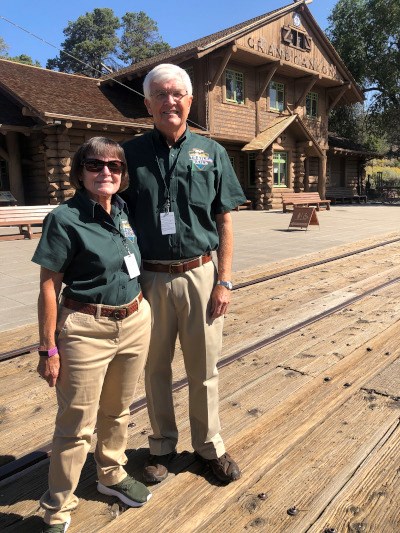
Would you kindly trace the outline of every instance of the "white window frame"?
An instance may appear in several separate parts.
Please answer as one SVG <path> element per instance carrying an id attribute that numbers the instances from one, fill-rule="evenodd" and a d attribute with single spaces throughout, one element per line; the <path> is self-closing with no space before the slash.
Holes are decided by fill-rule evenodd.
<path id="1" fill-rule="evenodd" d="M 309 92 L 306 97 L 305 113 L 308 118 L 317 118 L 318 116 L 318 111 L 319 97 L 318 93 L 314 92 Z"/>
<path id="2" fill-rule="evenodd" d="M 225 69 L 225 98 L 226 102 L 233 103 L 240 105 L 245 105 L 245 90 L 244 86 L 245 82 L 245 78 L 244 73 L 231 69 Z M 233 81 L 232 82 L 233 87 L 232 91 L 233 95 L 230 99 L 228 95 L 227 83 L 228 79 Z M 238 94 L 237 83 L 241 81 L 242 87 L 242 100 L 238 100 Z"/>
<path id="3" fill-rule="evenodd" d="M 281 112 L 285 109 L 285 84 L 280 82 L 272 81 L 270 84 L 269 92 L 270 104 L 270 110 Z M 272 92 L 275 92 L 275 105 L 272 104 Z M 278 98 L 280 93 L 282 96 L 282 101 Z"/>

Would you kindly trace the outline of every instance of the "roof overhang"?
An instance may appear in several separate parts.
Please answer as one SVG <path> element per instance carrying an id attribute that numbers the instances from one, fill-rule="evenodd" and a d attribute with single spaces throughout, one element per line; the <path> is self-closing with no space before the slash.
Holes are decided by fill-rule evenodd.
<path id="1" fill-rule="evenodd" d="M 300 140 L 309 142 L 309 155 L 314 155 L 318 157 L 323 157 L 324 153 L 314 137 L 297 114 L 278 118 L 265 130 L 258 135 L 243 147 L 241 151 L 259 151 L 264 152 L 271 144 L 275 142 L 284 131 L 289 129 L 293 131 Z"/>

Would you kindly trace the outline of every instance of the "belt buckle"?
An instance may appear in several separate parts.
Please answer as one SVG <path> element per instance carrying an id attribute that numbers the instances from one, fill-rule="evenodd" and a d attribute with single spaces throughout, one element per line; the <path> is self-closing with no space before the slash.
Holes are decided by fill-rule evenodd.
<path id="1" fill-rule="evenodd" d="M 124 308 L 120 308 L 118 309 L 113 311 L 112 316 L 114 318 L 117 320 L 121 320 L 127 317 L 128 315 L 128 310 L 125 306 Z"/>
<path id="2" fill-rule="evenodd" d="M 167 266 L 169 266 L 169 274 L 173 274 L 172 269 L 172 267 L 179 266 L 183 265 L 185 263 L 179 262 L 174 262 L 176 263 L 171 263 Z"/>

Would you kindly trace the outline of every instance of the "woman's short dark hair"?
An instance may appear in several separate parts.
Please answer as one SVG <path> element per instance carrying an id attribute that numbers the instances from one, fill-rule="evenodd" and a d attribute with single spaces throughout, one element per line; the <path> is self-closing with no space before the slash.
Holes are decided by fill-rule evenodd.
<path id="1" fill-rule="evenodd" d="M 98 136 L 100 137 L 93 137 L 79 147 L 74 156 L 71 164 L 70 177 L 70 184 L 75 189 L 79 189 L 83 188 L 82 182 L 83 170 L 84 168 L 82 164 L 83 161 L 88 158 L 104 157 L 117 159 L 125 163 L 121 175 L 121 183 L 118 192 L 124 191 L 129 186 L 129 178 L 124 151 L 120 144 L 108 138 Z"/>

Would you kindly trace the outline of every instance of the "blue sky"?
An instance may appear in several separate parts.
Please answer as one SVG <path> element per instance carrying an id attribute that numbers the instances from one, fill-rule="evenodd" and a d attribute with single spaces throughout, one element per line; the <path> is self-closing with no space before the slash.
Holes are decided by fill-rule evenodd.
<path id="1" fill-rule="evenodd" d="M 264 2 L 257 0 L 202 0 L 198 1 L 182 0 L 137 0 L 133 2 L 128 0 L 116 0 L 105 2 L 93 0 L 69 0 L 65 1 L 51 0 L 0 0 L 0 15 L 59 48 L 65 38 L 63 32 L 69 21 L 74 21 L 80 16 L 98 7 L 111 7 L 120 19 L 128 11 L 143 11 L 157 22 L 160 33 L 164 40 L 174 47 L 215 32 L 291 3 L 290 0 L 268 0 Z M 9 47 L 8 54 L 12 56 L 27 54 L 45 66 L 47 59 L 57 57 L 59 51 L 0 18 L 0 35 Z M 323 31 L 327 25 L 327 18 L 338 0 L 314 0 L 308 6 Z"/>

